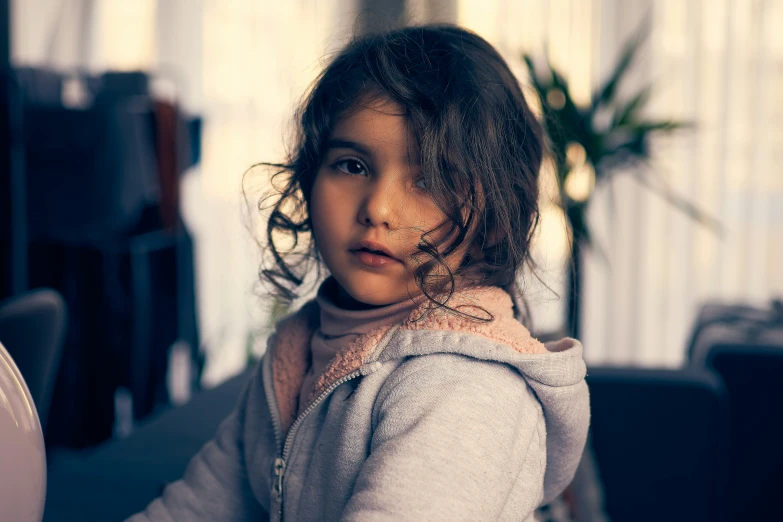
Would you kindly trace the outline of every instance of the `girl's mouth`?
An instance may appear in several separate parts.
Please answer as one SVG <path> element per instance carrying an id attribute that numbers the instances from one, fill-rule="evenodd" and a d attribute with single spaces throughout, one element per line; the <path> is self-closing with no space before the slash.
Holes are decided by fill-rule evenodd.
<path id="1" fill-rule="evenodd" d="M 373 267 L 382 267 L 394 263 L 399 263 L 399 261 L 381 252 L 364 249 L 352 250 L 351 252 L 362 264 Z"/>
<path id="2" fill-rule="evenodd" d="M 397 258 L 393 257 L 390 251 L 384 246 L 378 243 L 367 241 L 360 241 L 350 246 L 349 250 L 353 256 L 363 264 L 372 267 L 382 267 L 394 263 L 400 262 Z"/>

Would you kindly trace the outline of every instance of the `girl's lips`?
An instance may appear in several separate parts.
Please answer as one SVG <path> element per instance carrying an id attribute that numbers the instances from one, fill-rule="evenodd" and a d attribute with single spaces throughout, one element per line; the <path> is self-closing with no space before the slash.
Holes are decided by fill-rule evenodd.
<path id="1" fill-rule="evenodd" d="M 394 261 L 401 261 L 396 257 L 395 257 L 389 249 L 383 244 L 367 240 L 363 240 L 354 243 L 350 246 L 349 250 L 353 253 L 365 252 L 378 257 L 387 257 Z"/>
<path id="2" fill-rule="evenodd" d="M 400 261 L 385 255 L 370 252 L 366 250 L 352 250 L 351 254 L 355 256 L 362 264 L 372 267 L 383 267 L 392 264 L 400 263 Z"/>
<path id="3" fill-rule="evenodd" d="M 367 240 L 363 240 L 355 243 L 350 246 L 349 251 L 358 261 L 367 266 L 372 267 L 382 267 L 397 263 L 402 263 L 399 259 L 395 257 L 387 247 L 382 244 Z"/>

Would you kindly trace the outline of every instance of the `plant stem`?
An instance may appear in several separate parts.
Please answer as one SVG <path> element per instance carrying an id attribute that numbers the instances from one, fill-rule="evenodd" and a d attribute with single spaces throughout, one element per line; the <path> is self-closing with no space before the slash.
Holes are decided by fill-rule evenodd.
<path id="1" fill-rule="evenodd" d="M 566 328 L 568 335 L 578 340 L 581 335 L 581 306 L 583 275 L 581 253 L 581 239 L 574 237 L 571 242 L 570 266 L 569 266 L 566 291 L 568 296 L 566 314 Z"/>

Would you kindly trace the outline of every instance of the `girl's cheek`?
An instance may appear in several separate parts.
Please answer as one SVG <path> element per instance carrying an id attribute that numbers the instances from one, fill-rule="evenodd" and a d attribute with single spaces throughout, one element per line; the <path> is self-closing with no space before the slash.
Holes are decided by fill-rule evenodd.
<path id="1" fill-rule="evenodd" d="M 322 167 L 316 174 L 311 187 L 311 199 L 314 201 L 319 201 L 319 203 L 328 198 L 324 198 L 323 194 L 329 191 L 329 177 L 324 173 Z"/>

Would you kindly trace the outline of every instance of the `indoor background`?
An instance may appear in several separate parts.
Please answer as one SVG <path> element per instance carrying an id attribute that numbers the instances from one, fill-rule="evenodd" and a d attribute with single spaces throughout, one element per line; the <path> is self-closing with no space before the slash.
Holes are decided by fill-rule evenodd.
<path id="1" fill-rule="evenodd" d="M 449 22 L 468 28 L 491 42 L 511 65 L 537 115 L 590 112 L 589 132 L 609 142 L 645 136 L 629 162 L 596 161 L 576 140 L 552 141 L 564 154 L 564 164 L 547 163 L 541 173 L 541 220 L 532 252 L 540 270 L 521 279 L 536 336 L 577 335 L 583 342 L 592 394 L 598 468 L 603 469 L 609 512 L 621 513 L 620 502 L 667 484 L 690 484 L 720 476 L 723 411 L 722 385 L 713 372 L 688 382 L 700 348 L 719 338 L 773 348 L 779 360 L 783 333 L 783 273 L 783 0 L 132 0 L 10 0 L 7 19 L 10 103 L 0 115 L 12 123 L 3 137 L 0 159 L 11 166 L 0 203 L 3 275 L 2 299 L 45 285 L 60 292 L 69 313 L 60 355 L 53 359 L 50 413 L 41 415 L 48 445 L 64 449 L 49 456 L 53 470 L 49 503 L 57 513 L 82 513 L 72 489 L 84 484 L 115 491 L 126 486 L 114 473 L 134 459 L 138 491 L 121 506 L 130 514 L 164 480 L 173 480 L 230 406 L 242 375 L 262 352 L 279 308 L 257 283 L 265 218 L 257 209 L 271 173 L 253 165 L 283 160 L 297 103 L 332 55 L 355 35 L 410 23 Z M 733 405 L 769 399 L 742 420 L 732 416 L 732 444 L 746 449 L 779 447 L 781 397 L 747 385 L 760 382 L 762 368 L 772 372 L 765 385 L 779 381 L 779 363 L 762 362 L 738 388 L 723 372 Z M 783 477 L 740 466 L 778 462 L 763 453 L 731 460 L 731 477 L 752 477 L 754 501 L 742 496 L 741 509 L 770 500 Z M 620 403 L 625 393 L 660 415 L 675 415 L 674 432 L 662 433 L 635 417 L 636 405 Z M 655 438 L 660 452 L 622 454 L 614 448 Z M 74 221 L 77 211 L 105 206 L 91 223 Z M 628 512 L 654 514 L 653 501 L 645 497 Z M 604 87 L 626 57 L 633 55 L 611 90 Z M 573 212 L 577 212 L 587 234 L 572 236 Z M 699 403 L 689 391 L 710 389 L 710 403 Z M 719 488 L 704 502 L 718 509 Z M 717 321 L 723 329 L 708 337 L 705 328 Z M 144 424 L 157 415 L 162 421 L 145 432 Z M 84 457 L 80 450 L 97 446 L 96 457 Z M 630 478 L 629 464 L 647 476 Z M 107 179 L 116 184 L 87 191 Z"/>

